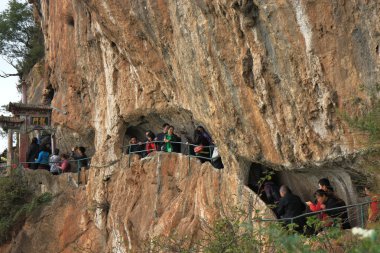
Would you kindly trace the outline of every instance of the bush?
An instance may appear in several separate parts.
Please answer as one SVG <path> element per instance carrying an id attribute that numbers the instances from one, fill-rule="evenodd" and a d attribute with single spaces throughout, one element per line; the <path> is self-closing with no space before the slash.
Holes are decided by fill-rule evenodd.
<path id="1" fill-rule="evenodd" d="M 30 190 L 26 181 L 23 177 L 21 171 L 17 170 L 14 170 L 9 177 L 0 177 L 0 244 L 10 240 L 12 236 L 12 231 L 16 231 L 19 230 L 30 213 L 43 204 L 51 201 L 52 197 L 51 193 L 45 193 L 39 196 L 35 197 Z"/>
<path id="2" fill-rule="evenodd" d="M 337 227 L 325 228 L 319 235 L 306 236 L 296 233 L 292 227 L 284 228 L 279 222 L 272 222 L 270 223 L 250 220 L 244 211 L 236 209 L 227 216 L 220 218 L 211 224 L 203 223 L 203 235 L 201 239 L 195 240 L 190 238 L 178 236 L 174 231 L 170 236 L 160 236 L 146 242 L 144 252 L 168 252 L 189 253 L 194 252 L 217 253 L 223 253 L 284 252 L 298 252 L 302 253 L 319 252 L 380 252 L 380 248 L 377 243 L 380 239 L 380 232 L 378 228 L 372 231 L 364 230 L 366 232 L 370 232 L 371 236 L 365 237 L 354 235 L 348 230 L 342 230 Z M 308 224 L 314 226 L 320 226 L 317 219 L 311 218 Z"/>

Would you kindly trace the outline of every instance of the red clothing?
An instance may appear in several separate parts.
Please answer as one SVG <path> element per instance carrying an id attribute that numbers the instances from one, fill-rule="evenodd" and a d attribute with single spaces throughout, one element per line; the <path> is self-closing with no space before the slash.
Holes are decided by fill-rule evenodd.
<path id="1" fill-rule="evenodd" d="M 155 143 L 151 142 L 147 142 L 145 148 L 145 149 L 147 153 L 148 154 L 154 151 L 156 151 L 156 148 Z"/>
<path id="2" fill-rule="evenodd" d="M 309 206 L 309 207 L 312 212 L 320 211 L 322 209 L 321 207 L 321 203 L 319 202 L 316 203 L 318 204 L 311 203 Z"/>
<path id="3" fill-rule="evenodd" d="M 372 222 L 376 221 L 379 217 L 379 197 L 375 195 L 376 196 L 371 196 L 371 202 L 369 208 L 369 217 L 368 217 L 370 222 Z"/>
<path id="4" fill-rule="evenodd" d="M 68 160 L 66 159 L 62 161 L 60 168 L 64 173 L 66 172 L 70 172 L 70 164 Z"/>
<path id="5" fill-rule="evenodd" d="M 317 204 L 312 203 L 309 205 L 309 209 L 313 212 L 316 212 L 322 210 L 321 204 L 322 205 L 320 202 L 317 202 Z M 323 213 L 319 213 L 318 216 L 319 219 L 325 221 L 323 220 L 327 220 L 328 217 L 327 214 L 322 212 Z"/>

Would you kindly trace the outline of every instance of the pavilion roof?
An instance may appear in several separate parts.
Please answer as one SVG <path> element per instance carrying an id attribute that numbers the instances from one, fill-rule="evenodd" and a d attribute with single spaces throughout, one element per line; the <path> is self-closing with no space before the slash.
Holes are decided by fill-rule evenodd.
<path id="1" fill-rule="evenodd" d="M 26 114 L 32 112 L 32 113 L 37 111 L 38 112 L 42 112 L 49 113 L 53 110 L 52 109 L 49 105 L 33 104 L 13 103 L 11 101 L 7 107 L 7 110 L 11 112 L 16 115 L 19 114 Z"/>
<path id="2" fill-rule="evenodd" d="M 24 121 L 25 120 L 17 117 L 12 117 L 0 115 L 0 128 L 1 126 L 4 130 L 11 129 L 19 129 L 21 125 Z"/>

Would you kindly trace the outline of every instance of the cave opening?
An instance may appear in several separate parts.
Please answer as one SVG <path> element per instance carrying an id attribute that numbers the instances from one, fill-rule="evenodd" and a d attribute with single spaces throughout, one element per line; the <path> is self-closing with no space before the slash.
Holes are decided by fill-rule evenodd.
<path id="1" fill-rule="evenodd" d="M 365 202 L 365 197 L 360 193 L 361 185 L 365 179 L 364 175 L 353 174 L 351 170 L 343 167 L 339 168 L 329 165 L 319 168 L 311 168 L 295 170 L 281 170 L 278 168 L 272 168 L 263 164 L 255 162 L 251 162 L 249 165 L 249 169 L 247 175 L 246 186 L 259 195 L 259 196 L 272 210 L 276 210 L 274 205 L 275 199 L 268 193 L 268 189 L 275 191 L 279 195 L 279 189 L 281 185 L 285 185 L 289 187 L 292 192 L 300 197 L 303 202 L 315 200 L 314 195 L 315 192 L 318 188 L 318 181 L 322 178 L 328 178 L 335 192 L 336 196 L 343 200 L 348 205 L 349 205 Z M 348 209 L 349 218 L 352 226 L 361 223 L 357 207 Z"/>
<path id="2" fill-rule="evenodd" d="M 136 138 L 138 143 L 143 143 L 147 140 L 146 135 L 147 131 L 152 131 L 155 136 L 163 131 L 163 125 L 166 123 L 174 127 L 174 132 L 178 137 L 178 141 L 183 144 L 177 144 L 178 149 L 175 152 L 187 155 L 195 155 L 194 150 L 195 146 L 190 146 L 185 143 L 193 143 L 194 139 L 193 137 L 195 129 L 199 126 L 203 126 L 207 133 L 210 133 L 207 127 L 194 119 L 192 113 L 187 110 L 179 109 L 171 111 L 149 113 L 142 116 L 137 116 L 125 123 L 120 133 L 122 142 L 122 150 L 124 154 L 128 153 L 127 150 L 132 137 Z M 220 169 L 224 167 L 220 157 L 210 162 L 214 167 Z M 213 153 L 214 149 L 210 149 L 213 150 L 209 152 L 210 158 Z"/>

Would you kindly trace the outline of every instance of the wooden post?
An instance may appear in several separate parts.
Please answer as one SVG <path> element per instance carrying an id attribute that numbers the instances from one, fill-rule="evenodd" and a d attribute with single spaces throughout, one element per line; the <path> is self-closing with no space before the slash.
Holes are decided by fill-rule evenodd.
<path id="1" fill-rule="evenodd" d="M 27 159 L 26 154 L 28 150 L 29 140 L 27 133 L 23 132 L 20 132 L 19 137 L 19 162 L 22 163 L 25 168 L 27 167 L 26 160 Z"/>
<path id="2" fill-rule="evenodd" d="M 13 154 L 13 131 L 10 129 L 8 129 L 8 140 L 7 157 L 7 164 L 10 168 L 12 164 Z"/>

